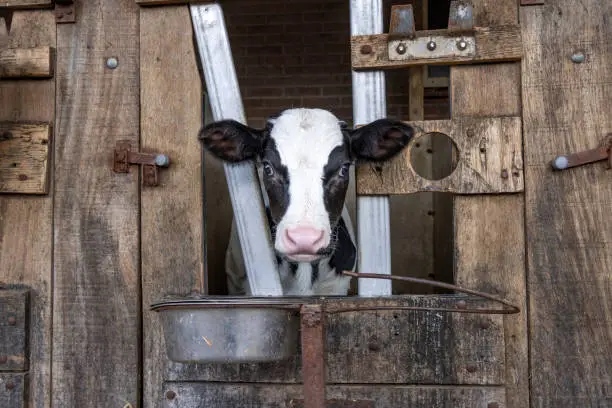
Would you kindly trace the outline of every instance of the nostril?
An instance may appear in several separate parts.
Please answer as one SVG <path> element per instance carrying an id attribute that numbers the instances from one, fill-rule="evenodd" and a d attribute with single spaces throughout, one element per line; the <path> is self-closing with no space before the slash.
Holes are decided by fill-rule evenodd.
<path id="1" fill-rule="evenodd" d="M 296 241 L 292 235 L 293 235 L 291 230 L 287 229 L 284 232 L 284 237 L 287 242 L 293 245 L 296 245 Z"/>

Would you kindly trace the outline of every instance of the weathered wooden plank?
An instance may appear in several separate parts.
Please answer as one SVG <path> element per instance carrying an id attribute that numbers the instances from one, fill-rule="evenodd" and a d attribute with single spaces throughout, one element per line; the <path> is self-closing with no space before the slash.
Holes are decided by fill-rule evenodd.
<path id="1" fill-rule="evenodd" d="M 189 294 L 193 289 L 203 292 L 204 255 L 202 249 L 202 212 L 201 148 L 197 137 L 202 121 L 202 90 L 192 38 L 191 17 L 187 6 L 145 8 L 140 11 L 141 146 L 168 154 L 172 164 L 168 172 L 164 172 L 159 187 L 142 190 L 141 217 L 143 310 L 168 294 Z M 145 406 L 156 407 L 160 387 L 168 370 L 180 370 L 184 366 L 168 361 L 160 319 L 154 313 L 146 313 L 143 320 L 144 354 L 144 392 Z M 226 248 L 216 247 L 221 252 Z M 225 180 L 221 169 L 221 180 Z"/>
<path id="2" fill-rule="evenodd" d="M 431 121 L 420 121 L 408 122 L 423 130 L 415 135 L 403 153 L 385 163 L 364 164 L 357 167 L 357 194 L 408 194 L 420 191 L 440 191 L 464 194 L 505 193 L 519 192 L 524 189 L 521 130 L 521 121 L 519 117 L 491 117 L 479 118 Z M 416 173 L 411 162 L 412 148 L 419 143 L 424 135 L 434 132 L 448 135 L 456 143 L 459 153 L 459 158 L 454 172 L 446 178 L 439 180 L 427 180 Z"/>
<path id="3" fill-rule="evenodd" d="M 10 408 L 26 408 L 27 404 L 28 375 L 24 373 L 0 373 L 0 406 Z"/>
<path id="4" fill-rule="evenodd" d="M 47 78 L 53 76 L 54 66 L 53 60 L 54 50 L 50 47 L 37 47 L 35 48 L 15 48 L 0 50 L 0 79 L 15 78 Z"/>
<path id="5" fill-rule="evenodd" d="M 52 132 L 49 123 L 32 123 L 0 122 L 0 193 L 43 194 L 48 193 L 48 184 Z"/>
<path id="6" fill-rule="evenodd" d="M 364 35 L 353 35 L 351 39 L 351 49 L 352 67 L 357 70 L 386 69 L 404 68 L 416 65 L 441 65 L 509 61 L 516 61 L 521 59 L 522 53 L 522 48 L 520 27 L 515 24 L 510 25 L 483 27 L 476 27 L 474 35 L 476 46 L 475 54 L 471 56 L 458 56 L 433 58 L 423 58 L 404 60 L 390 60 L 388 48 L 388 34 Z M 416 33 L 420 36 L 426 36 L 430 34 L 444 35 L 445 30 L 430 30 Z M 365 53 L 363 49 L 364 45 L 369 52 Z"/>
<path id="7" fill-rule="evenodd" d="M 331 385 L 327 387 L 328 400 L 336 400 L 334 404 L 329 404 L 329 408 L 367 408 L 371 407 L 382 408 L 413 407 L 442 408 L 505 408 L 506 393 L 503 387 L 425 387 L 403 386 L 388 387 L 380 386 L 347 386 Z M 303 407 L 304 394 L 301 385 L 248 385 L 240 384 L 184 382 L 180 383 L 164 383 L 163 390 L 164 399 L 163 407 L 168 408 L 245 407 L 261 407 L 294 408 Z"/>
<path id="8" fill-rule="evenodd" d="M 137 4 L 142 5 L 140 6 L 155 5 L 171 5 L 188 4 L 192 2 L 193 1 L 187 0 L 135 0 Z"/>
<path id="9" fill-rule="evenodd" d="M 112 172 L 112 150 L 117 140 L 128 140 L 139 146 L 139 39 L 138 8 L 132 0 L 91 0 L 80 3 L 77 23 L 58 25 L 57 70 L 58 89 L 57 132 L 55 155 L 54 261 L 53 354 L 53 405 L 59 407 L 114 406 L 137 405 L 140 398 L 140 337 L 139 210 L 139 193 L 138 172 L 119 174 Z M 110 56 L 117 58 L 118 66 L 110 70 L 105 63 Z"/>
<path id="10" fill-rule="evenodd" d="M 30 329 L 28 323 L 29 314 L 28 301 L 29 299 L 27 290 L 2 290 L 0 287 L 0 339 L 3 339 L 0 343 L 0 371 L 24 371 L 28 369 L 28 358 L 27 341 L 28 333 Z"/>
<path id="11" fill-rule="evenodd" d="M 612 406 L 612 379 L 610 375 L 612 340 L 612 224 L 610 220 L 612 204 L 611 170 L 606 170 L 606 163 L 596 163 L 554 173 L 548 164 L 552 158 L 565 152 L 572 153 L 596 147 L 604 136 L 612 130 L 610 103 L 612 99 L 612 72 L 609 65 L 612 60 L 612 5 L 609 1 L 587 0 L 577 4 L 573 1 L 561 0 L 536 7 L 521 8 L 520 17 L 526 54 L 522 67 L 522 83 L 526 173 L 526 213 L 530 318 L 531 392 L 532 407 L 584 406 L 595 407 Z M 581 51 L 587 57 L 583 63 L 573 63 L 570 56 Z"/>
<path id="12" fill-rule="evenodd" d="M 518 194 L 501 196 L 455 196 L 455 254 L 456 282 L 463 286 L 495 293 L 502 296 L 521 308 L 521 314 L 507 316 L 504 320 L 504 327 L 506 350 L 506 380 L 508 407 L 521 408 L 529 406 L 528 363 L 526 308 L 524 229 L 524 197 Z M 501 116 L 520 116 L 521 101 L 520 84 L 520 65 L 511 63 L 490 65 L 451 67 L 451 112 L 453 118 Z M 491 26 L 517 23 L 517 5 L 515 0 L 492 1 L 488 0 L 474 0 L 473 4 L 475 24 L 479 26 Z"/>
<path id="13" fill-rule="evenodd" d="M 0 195 L 0 280 L 8 284 L 26 285 L 30 289 L 29 340 L 29 381 L 28 404 L 32 407 L 49 407 L 51 391 L 50 376 L 51 346 L 52 244 L 52 211 L 53 205 L 51 196 L 35 196 L 26 198 L 14 195 Z M 55 78 L 44 80 L 27 79 L 16 81 L 0 81 L 0 121 L 33 121 L 50 122 L 54 121 L 55 105 Z M 15 11 L 11 31 L 7 39 L 7 46 L 13 48 L 56 47 L 56 25 L 52 10 L 32 11 Z"/>
<path id="14" fill-rule="evenodd" d="M 16 9 L 41 8 L 44 8 L 52 6 L 54 0 L 2 0 L 0 3 L 0 7 L 4 7 Z"/>
<path id="15" fill-rule="evenodd" d="M 328 314 L 326 333 L 327 369 L 326 376 L 328 383 L 435 384 L 481 384 L 494 385 L 503 384 L 505 375 L 503 326 L 501 316 L 434 312 L 377 310 Z M 174 367 L 165 379 L 173 381 L 210 381 L 292 383 L 303 381 L 300 366 L 300 353 L 293 358 L 281 363 L 251 364 L 194 364 Z M 399 304 L 428 307 L 455 307 L 457 296 L 403 296 Z M 389 300 L 376 298 L 365 298 L 358 300 L 369 306 L 390 306 Z M 467 299 L 468 307 L 498 307 L 492 304 L 475 299 Z M 345 303 L 339 302 L 338 307 L 354 306 L 350 299 Z"/>

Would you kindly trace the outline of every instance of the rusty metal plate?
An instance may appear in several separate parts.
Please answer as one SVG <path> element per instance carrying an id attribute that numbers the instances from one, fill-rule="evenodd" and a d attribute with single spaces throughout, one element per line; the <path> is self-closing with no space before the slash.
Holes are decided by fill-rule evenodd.
<path id="1" fill-rule="evenodd" d="M 16 289 L 14 290 L 0 290 L 0 371 L 24 371 L 28 370 L 27 349 L 28 307 L 28 290 Z"/>
<path id="2" fill-rule="evenodd" d="M 417 132 L 411 140 L 403 153 L 384 163 L 364 163 L 357 167 L 356 176 L 357 194 L 362 195 L 376 195 L 409 194 L 424 191 L 445 192 L 459 194 L 486 194 L 515 193 L 524 191 L 523 157 L 521 117 L 491 117 L 489 118 L 472 118 L 432 121 L 417 121 L 405 122 L 415 126 Z M 455 170 L 447 177 L 437 180 L 429 180 L 419 175 L 414 169 L 411 163 L 411 150 L 418 144 L 421 137 L 429 133 L 441 133 L 448 136 L 455 144 L 457 151 L 457 161 Z"/>
<path id="3" fill-rule="evenodd" d="M 459 36 L 455 37 L 441 36 L 428 36 L 411 39 L 394 39 L 389 41 L 388 48 L 389 61 L 398 61 L 447 58 L 458 57 L 474 57 L 476 54 L 476 39 L 472 36 Z"/>
<path id="4" fill-rule="evenodd" d="M 13 408 L 21 408 L 26 407 L 27 384 L 28 376 L 24 373 L 0 373 L 0 407 Z"/>

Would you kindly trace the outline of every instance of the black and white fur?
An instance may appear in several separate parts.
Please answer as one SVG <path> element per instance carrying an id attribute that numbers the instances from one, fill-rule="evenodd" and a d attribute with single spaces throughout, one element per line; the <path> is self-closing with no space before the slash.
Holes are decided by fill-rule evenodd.
<path id="1" fill-rule="evenodd" d="M 357 256 L 352 225 L 344 204 L 349 178 L 349 167 L 357 160 L 384 161 L 399 153 L 413 137 L 414 128 L 397 120 L 381 119 L 356 129 L 349 129 L 335 116 L 327 110 L 298 108 L 285 110 L 280 115 L 269 119 L 266 128 L 255 129 L 231 120 L 225 120 L 206 125 L 198 135 L 204 147 L 215 156 L 227 162 L 236 162 L 255 159 L 262 166 L 264 187 L 269 203 L 268 214 L 284 295 L 347 295 L 349 278 L 340 274 L 344 270 L 354 270 Z M 233 224 L 226 260 L 230 294 L 249 294 L 248 286 L 237 235 Z"/>

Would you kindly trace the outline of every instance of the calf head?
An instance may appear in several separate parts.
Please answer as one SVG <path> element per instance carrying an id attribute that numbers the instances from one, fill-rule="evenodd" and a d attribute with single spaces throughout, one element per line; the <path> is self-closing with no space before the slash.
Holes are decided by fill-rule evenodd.
<path id="1" fill-rule="evenodd" d="M 271 216 L 275 226 L 273 233 L 275 250 L 279 256 L 294 262 L 312 262 L 334 252 L 336 241 L 336 228 L 344 203 L 349 180 L 349 169 L 354 160 L 381 161 L 389 159 L 402 150 L 413 136 L 414 128 L 399 121 L 381 119 L 356 129 L 349 129 L 330 112 L 319 109 L 290 109 L 269 120 L 265 129 L 255 129 L 232 120 L 225 120 L 209 124 L 200 130 L 199 137 L 204 147 L 215 156 L 227 162 L 238 162 L 257 158 L 263 167 L 263 182 L 269 199 Z"/>

